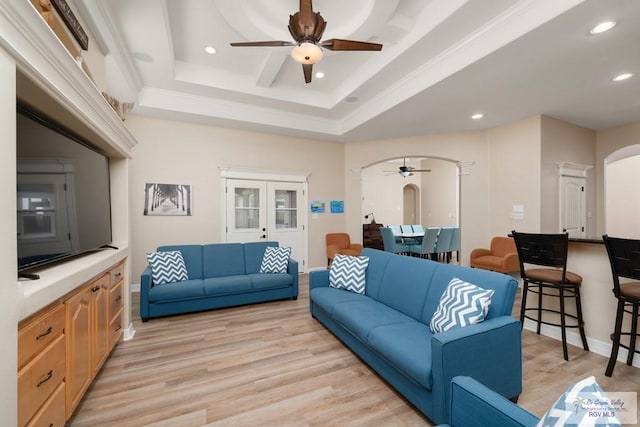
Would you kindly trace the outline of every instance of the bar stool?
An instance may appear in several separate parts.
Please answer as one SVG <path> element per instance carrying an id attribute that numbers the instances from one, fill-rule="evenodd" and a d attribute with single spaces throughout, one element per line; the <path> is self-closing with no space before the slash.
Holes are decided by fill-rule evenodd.
<path id="1" fill-rule="evenodd" d="M 582 315 L 580 292 L 582 277 L 577 274 L 566 270 L 568 247 L 568 234 L 545 234 L 523 233 L 512 231 L 518 254 L 520 267 L 520 273 L 523 280 L 522 302 L 520 320 L 523 327 L 525 318 L 537 322 L 537 334 L 540 334 L 541 324 L 561 327 L 564 360 L 568 361 L 568 353 L 566 341 L 566 328 L 578 328 L 584 350 L 588 351 L 589 349 L 584 330 L 584 323 Z M 559 310 L 543 307 L 543 295 L 558 298 L 559 302 Z M 530 291 L 538 295 L 537 307 L 526 308 L 527 295 Z M 565 302 L 566 298 L 575 298 L 576 314 L 567 313 L 565 309 Z M 559 314 L 560 324 L 543 320 L 542 312 Z M 525 264 L 537 265 L 551 268 L 525 268 Z M 526 314 L 527 311 L 537 311 L 537 316 L 533 317 Z M 572 319 L 570 324 L 567 324 L 567 318 Z"/>
<path id="2" fill-rule="evenodd" d="M 616 319 L 614 332 L 611 336 L 612 340 L 612 349 L 605 375 L 611 377 L 616 363 L 619 347 L 623 347 L 628 350 L 627 365 L 632 365 L 634 354 L 639 351 L 635 348 L 636 342 L 638 318 L 640 302 L 640 282 L 634 282 L 620 283 L 620 277 L 635 280 L 640 280 L 640 240 L 616 238 L 603 235 L 611 267 L 613 279 L 613 293 L 618 301 L 617 306 Z M 632 314 L 631 327 L 627 333 L 622 331 L 624 313 Z M 620 344 L 621 336 L 629 336 L 629 345 Z"/>

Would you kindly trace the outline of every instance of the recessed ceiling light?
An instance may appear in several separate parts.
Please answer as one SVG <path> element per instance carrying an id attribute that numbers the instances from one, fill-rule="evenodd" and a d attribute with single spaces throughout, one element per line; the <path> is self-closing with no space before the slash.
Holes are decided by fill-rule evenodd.
<path id="1" fill-rule="evenodd" d="M 623 73 L 618 75 L 613 78 L 612 79 L 613 82 L 617 82 L 625 80 L 631 78 L 633 75 L 633 73 Z"/>
<path id="2" fill-rule="evenodd" d="M 316 73 L 315 72 L 315 77 L 319 79 L 321 79 L 325 77 L 325 73 L 320 71 Z"/>
<path id="3" fill-rule="evenodd" d="M 598 24 L 592 28 L 590 29 L 589 33 L 593 35 L 602 33 L 607 31 L 611 29 L 616 26 L 616 21 L 605 21 L 603 22 Z"/>
<path id="4" fill-rule="evenodd" d="M 485 116 L 481 113 L 476 113 L 471 116 L 471 118 L 474 120 L 478 120 L 483 118 Z"/>
<path id="5" fill-rule="evenodd" d="M 209 54 L 214 54 L 216 53 L 216 49 L 214 47 L 210 46 L 206 46 L 204 49 L 205 52 Z"/>

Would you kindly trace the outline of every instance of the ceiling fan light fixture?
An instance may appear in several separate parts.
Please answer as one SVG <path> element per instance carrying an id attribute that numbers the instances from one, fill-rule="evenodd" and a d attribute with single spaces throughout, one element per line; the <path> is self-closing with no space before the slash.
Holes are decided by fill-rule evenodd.
<path id="1" fill-rule="evenodd" d="M 291 52 L 291 57 L 297 62 L 303 64 L 314 64 L 320 61 L 323 57 L 323 52 L 321 48 L 317 45 L 313 43 L 309 42 L 302 42 L 293 48 Z"/>

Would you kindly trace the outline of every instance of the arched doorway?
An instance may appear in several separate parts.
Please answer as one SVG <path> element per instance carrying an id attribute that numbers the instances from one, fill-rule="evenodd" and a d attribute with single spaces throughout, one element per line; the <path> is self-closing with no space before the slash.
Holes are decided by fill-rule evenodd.
<path id="1" fill-rule="evenodd" d="M 402 224 L 420 224 L 420 190 L 418 186 L 412 183 L 404 186 L 403 189 L 403 219 Z"/>
<path id="2" fill-rule="evenodd" d="M 640 143 L 619 150 L 608 156 L 604 162 L 604 181 L 605 189 L 604 193 L 605 217 L 605 232 L 610 235 L 618 237 L 635 238 L 640 238 L 640 232 L 637 226 L 637 213 L 640 209 L 640 195 L 635 187 L 640 180 Z"/>

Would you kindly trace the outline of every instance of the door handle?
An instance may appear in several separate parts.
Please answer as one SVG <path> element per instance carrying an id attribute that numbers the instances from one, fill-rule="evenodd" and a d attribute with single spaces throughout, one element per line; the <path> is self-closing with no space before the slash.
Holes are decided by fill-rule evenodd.
<path id="1" fill-rule="evenodd" d="M 266 232 L 266 228 L 262 228 L 262 231 L 265 232 Z"/>
<path id="2" fill-rule="evenodd" d="M 266 235 L 262 235 L 261 237 L 262 239 L 266 239 Z"/>

